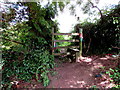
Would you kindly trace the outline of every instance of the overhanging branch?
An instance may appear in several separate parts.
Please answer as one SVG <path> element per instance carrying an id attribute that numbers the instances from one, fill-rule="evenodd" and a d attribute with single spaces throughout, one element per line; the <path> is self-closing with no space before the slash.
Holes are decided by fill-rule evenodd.
<path id="1" fill-rule="evenodd" d="M 25 44 L 18 41 L 8 39 L 4 38 L 2 38 L 2 39 L 12 42 L 23 45 L 25 45 Z"/>
<path id="2" fill-rule="evenodd" d="M 101 17 L 101 20 L 103 20 L 103 16 L 102 11 L 89 0 L 88 0 L 89 2 L 92 6 L 92 8 L 94 8 L 98 9 L 99 12 Z"/>

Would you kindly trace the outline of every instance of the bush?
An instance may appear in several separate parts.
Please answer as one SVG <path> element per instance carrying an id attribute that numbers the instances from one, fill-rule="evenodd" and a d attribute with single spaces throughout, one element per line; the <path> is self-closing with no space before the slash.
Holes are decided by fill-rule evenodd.
<path id="1" fill-rule="evenodd" d="M 110 71 L 105 72 L 112 78 L 116 85 L 116 86 L 112 88 L 120 88 L 120 68 L 117 68 L 120 67 L 120 64 L 119 66 L 114 69 L 110 68 Z"/>
<path id="2" fill-rule="evenodd" d="M 49 79 L 47 75 L 49 71 L 49 69 L 53 68 L 55 63 L 54 62 L 53 57 L 45 47 L 43 47 L 44 43 L 43 44 L 44 40 L 42 39 L 37 39 L 39 40 L 35 42 L 33 44 L 32 42 L 32 47 L 28 49 L 28 52 L 25 52 L 25 53 L 21 51 L 21 52 L 19 51 L 18 53 L 18 50 L 14 50 L 14 48 L 12 48 L 8 50 L 4 50 L 3 53 L 3 57 L 2 59 L 4 63 L 3 68 L 2 75 L 3 73 L 2 82 L 4 84 L 9 83 L 14 79 L 10 79 L 13 78 L 19 80 L 29 81 L 30 80 L 34 78 L 35 76 L 36 78 L 36 80 L 42 82 L 44 86 L 47 86 L 49 83 Z M 41 42 L 42 44 L 39 47 L 39 45 Z"/>

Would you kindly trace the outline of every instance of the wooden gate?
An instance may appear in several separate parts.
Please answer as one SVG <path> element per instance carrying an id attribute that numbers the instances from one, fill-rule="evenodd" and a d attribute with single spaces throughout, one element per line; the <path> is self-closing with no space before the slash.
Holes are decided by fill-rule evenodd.
<path id="1" fill-rule="evenodd" d="M 79 48 L 79 56 L 82 56 L 82 42 L 83 38 L 82 29 L 82 28 L 79 29 L 79 33 L 54 33 L 54 28 L 52 31 L 52 55 L 56 55 L 54 56 L 59 55 L 64 55 L 68 53 L 57 53 L 53 52 L 56 50 L 54 49 L 60 49 L 65 48 L 63 49 L 70 48 Z M 78 40 L 72 39 L 74 40 L 55 40 L 54 37 L 56 35 L 64 35 L 75 36 L 79 36 L 79 39 Z M 79 42 L 79 46 L 58 46 L 56 47 L 55 43 L 56 45 L 56 42 Z"/>

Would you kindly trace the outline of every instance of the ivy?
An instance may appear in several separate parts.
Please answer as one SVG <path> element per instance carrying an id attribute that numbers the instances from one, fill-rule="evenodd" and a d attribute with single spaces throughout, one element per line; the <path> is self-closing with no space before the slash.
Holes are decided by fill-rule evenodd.
<path id="1" fill-rule="evenodd" d="M 19 22 L 12 26 L 5 28 L 3 28 L 3 37 L 4 41 L 2 43 L 3 48 L 1 49 L 3 50 L 2 57 L 3 64 L 2 71 L 3 76 L 2 81 L 3 86 L 7 84 L 8 86 L 9 84 L 9 83 L 13 81 L 13 79 L 17 80 L 30 81 L 31 79 L 35 79 L 40 82 L 43 83 L 43 86 L 47 86 L 48 85 L 50 81 L 48 77 L 49 69 L 53 68 L 55 64 L 54 61 L 53 57 L 51 54 L 50 49 L 51 41 L 50 41 L 52 37 L 51 36 L 51 30 L 55 23 L 52 19 L 55 15 L 54 9 L 53 9 L 51 5 L 47 5 L 46 7 L 42 7 L 35 2 L 22 3 L 21 1 L 21 3 L 17 3 L 16 5 L 25 7 L 24 6 L 28 8 L 29 10 L 26 9 L 27 14 L 29 18 L 28 21 L 20 22 L 19 24 Z M 16 19 L 13 20 L 17 21 Z"/>
<path id="2" fill-rule="evenodd" d="M 40 50 L 33 50 L 33 51 L 28 53 L 24 55 L 24 60 L 20 61 L 19 62 L 17 58 L 18 56 L 15 58 L 14 55 L 10 54 L 3 54 L 4 63 L 3 74 L 3 82 L 11 82 L 10 77 L 15 76 L 17 80 L 18 79 L 23 80 L 25 81 L 28 81 L 32 79 L 33 79 L 34 76 L 36 76 L 36 80 L 38 81 L 38 78 L 40 78 L 41 82 L 43 82 L 43 85 L 46 86 L 48 85 L 49 81 L 49 79 L 47 75 L 49 71 L 50 68 L 53 68 L 54 64 L 53 57 L 49 55 L 49 54 L 48 50 L 47 52 L 44 48 Z M 15 54 L 19 52 L 14 52 Z M 8 52 L 7 50 L 5 53 Z M 40 77 L 37 76 L 39 76 L 39 75 L 40 73 Z"/>

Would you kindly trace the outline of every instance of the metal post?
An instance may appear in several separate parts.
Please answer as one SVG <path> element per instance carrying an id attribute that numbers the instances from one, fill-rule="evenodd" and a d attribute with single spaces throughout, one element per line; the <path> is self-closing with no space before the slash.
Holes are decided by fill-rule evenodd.
<path id="1" fill-rule="evenodd" d="M 81 27 L 79 30 L 79 32 L 80 44 L 80 49 L 79 54 L 81 59 L 82 55 L 82 46 L 83 36 L 83 32 L 82 34 L 83 30 Z"/>

